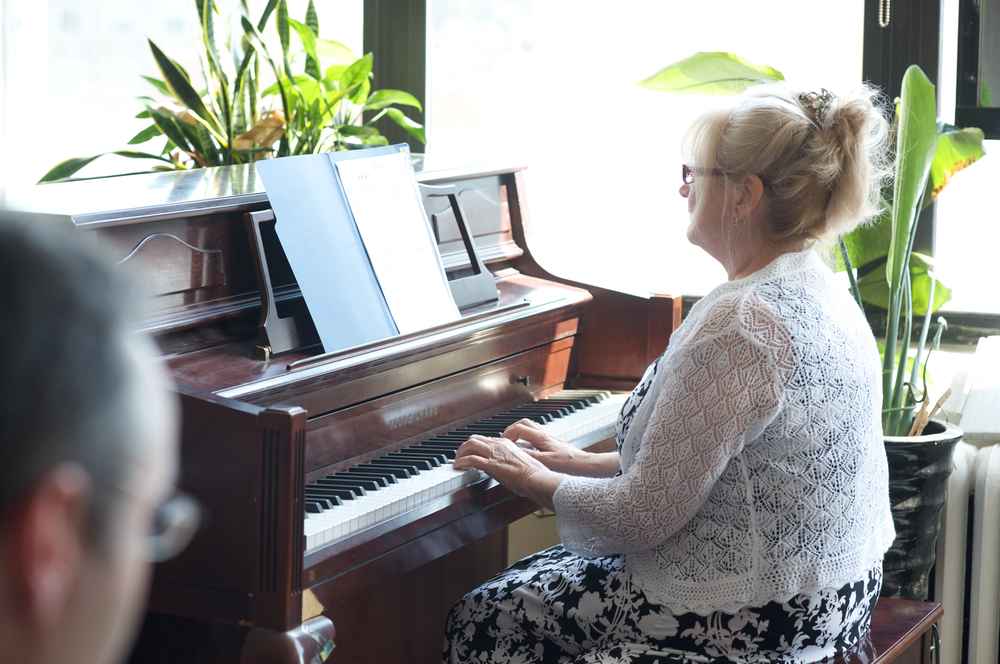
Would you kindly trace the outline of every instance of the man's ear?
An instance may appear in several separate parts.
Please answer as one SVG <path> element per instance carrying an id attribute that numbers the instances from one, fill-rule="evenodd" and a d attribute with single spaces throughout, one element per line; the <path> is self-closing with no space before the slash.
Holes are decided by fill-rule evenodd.
<path id="1" fill-rule="evenodd" d="M 87 547 L 87 511 L 90 500 L 91 483 L 88 473 L 77 464 L 64 464 L 46 472 L 20 504 L 12 516 L 8 538 L 8 574 L 20 605 L 24 607 L 23 619 L 26 627 L 45 631 L 59 624 L 72 598 L 72 594 L 82 575 Z"/>

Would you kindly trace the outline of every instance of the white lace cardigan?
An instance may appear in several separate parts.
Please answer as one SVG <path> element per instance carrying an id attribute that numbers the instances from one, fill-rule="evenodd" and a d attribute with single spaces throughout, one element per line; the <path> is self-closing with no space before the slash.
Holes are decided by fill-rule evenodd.
<path id="1" fill-rule="evenodd" d="M 857 305 L 813 250 L 783 255 L 753 275 L 721 285 L 696 304 L 671 339 L 649 391 L 635 415 L 621 451 L 622 474 L 613 478 L 564 477 L 553 496 L 561 538 L 568 550 L 587 556 L 623 554 L 633 577 L 650 598 L 678 612 L 732 611 L 858 581 L 881 559 L 895 537 L 888 500 L 887 467 L 881 432 L 881 368 L 874 338 Z"/>

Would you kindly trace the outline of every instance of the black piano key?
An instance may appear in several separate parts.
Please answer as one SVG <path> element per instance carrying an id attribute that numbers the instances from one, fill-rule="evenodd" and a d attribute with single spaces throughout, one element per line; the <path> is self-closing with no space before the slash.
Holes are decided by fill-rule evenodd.
<path id="1" fill-rule="evenodd" d="M 391 457 L 407 460 L 419 464 L 418 467 L 422 470 L 427 470 L 441 465 L 447 461 L 434 456 L 427 450 L 420 451 L 409 448 L 402 450 L 398 450 L 392 453 Z"/>
<path id="2" fill-rule="evenodd" d="M 305 502 L 311 502 L 319 505 L 323 510 L 332 509 L 335 505 L 340 503 L 334 503 L 334 501 L 328 498 L 322 497 L 307 497 Z"/>
<path id="3" fill-rule="evenodd" d="M 430 461 L 434 467 L 447 463 L 447 457 L 439 452 L 427 448 L 421 449 L 415 446 L 411 446 L 397 451 L 397 453 L 420 459 L 424 459 Z"/>
<path id="4" fill-rule="evenodd" d="M 352 467 L 345 471 L 352 476 L 362 477 L 374 480 L 378 483 L 381 488 L 396 483 L 395 477 L 388 473 L 380 471 L 359 469 Z"/>
<path id="5" fill-rule="evenodd" d="M 332 508 L 339 505 L 342 505 L 344 501 L 342 501 L 340 497 L 333 495 L 326 495 L 310 492 L 306 492 L 305 497 L 306 501 L 318 502 L 321 504 L 327 505 L 327 508 Z"/>
<path id="6" fill-rule="evenodd" d="M 398 479 L 406 479 L 414 475 L 416 473 L 411 473 L 407 468 L 375 461 L 370 461 L 357 467 L 360 468 L 375 468 L 390 473 Z"/>
<path id="7" fill-rule="evenodd" d="M 421 470 L 431 470 L 435 465 L 430 460 L 417 457 L 418 456 L 393 453 L 382 456 L 381 459 L 395 460 L 405 464 L 410 464 Z"/>
<path id="8" fill-rule="evenodd" d="M 379 458 L 379 462 L 385 464 L 407 469 L 411 474 L 415 475 L 424 470 L 428 470 L 429 463 L 421 462 L 411 457 L 402 456 L 394 457 L 388 457 L 384 456 Z"/>
<path id="9" fill-rule="evenodd" d="M 333 475 L 329 477 L 316 480 L 317 484 L 333 488 L 351 490 L 355 496 L 362 496 L 366 494 L 365 488 L 355 483 L 346 483 L 339 479 L 333 479 Z"/>
<path id="10" fill-rule="evenodd" d="M 426 443 L 422 443 L 416 446 L 416 449 L 423 450 L 445 456 L 448 459 L 454 459 L 457 452 L 458 446 L 456 445 L 450 446 L 442 444 Z"/>
<path id="11" fill-rule="evenodd" d="M 382 485 L 377 479 L 371 479 L 359 476 L 353 476 L 345 472 L 341 472 L 329 477 L 347 486 L 355 485 L 363 488 L 369 491 L 377 491 Z"/>
<path id="12" fill-rule="evenodd" d="M 307 496 L 312 495 L 331 498 L 335 498 L 342 501 L 351 500 L 361 493 L 355 493 L 354 489 L 338 488 L 327 486 L 307 485 L 305 491 Z"/>
<path id="13" fill-rule="evenodd" d="M 308 513 L 312 513 L 316 514 L 321 513 L 323 509 L 318 502 L 312 501 L 305 501 L 305 511 Z"/>

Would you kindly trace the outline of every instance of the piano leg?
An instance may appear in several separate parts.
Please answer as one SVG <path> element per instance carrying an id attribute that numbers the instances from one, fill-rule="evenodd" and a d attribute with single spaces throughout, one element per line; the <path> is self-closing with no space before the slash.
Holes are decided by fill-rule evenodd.
<path id="1" fill-rule="evenodd" d="M 326 661 L 334 651 L 335 628 L 331 620 L 323 616 L 319 616 L 306 621 L 299 627 L 284 633 L 261 629 L 252 629 L 248 634 L 241 653 L 240 664 L 321 664 Z"/>
<path id="2" fill-rule="evenodd" d="M 327 617 L 319 616 L 306 621 L 297 628 L 285 632 L 198 621 L 159 614 L 147 614 L 143 628 L 128 660 L 129 664 L 320 664 L 333 660 L 335 630 L 333 622 Z"/>

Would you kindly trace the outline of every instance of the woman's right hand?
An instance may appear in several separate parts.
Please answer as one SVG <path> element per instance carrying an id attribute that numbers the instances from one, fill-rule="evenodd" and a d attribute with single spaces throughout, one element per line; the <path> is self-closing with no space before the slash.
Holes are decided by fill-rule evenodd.
<path id="1" fill-rule="evenodd" d="M 502 435 L 516 443 L 522 441 L 530 444 L 532 448 L 524 448 L 528 453 L 551 470 L 568 474 L 581 474 L 586 463 L 585 459 L 588 453 L 581 450 L 568 443 L 559 440 L 551 436 L 535 421 L 528 419 L 521 419 L 505 429 Z"/>

